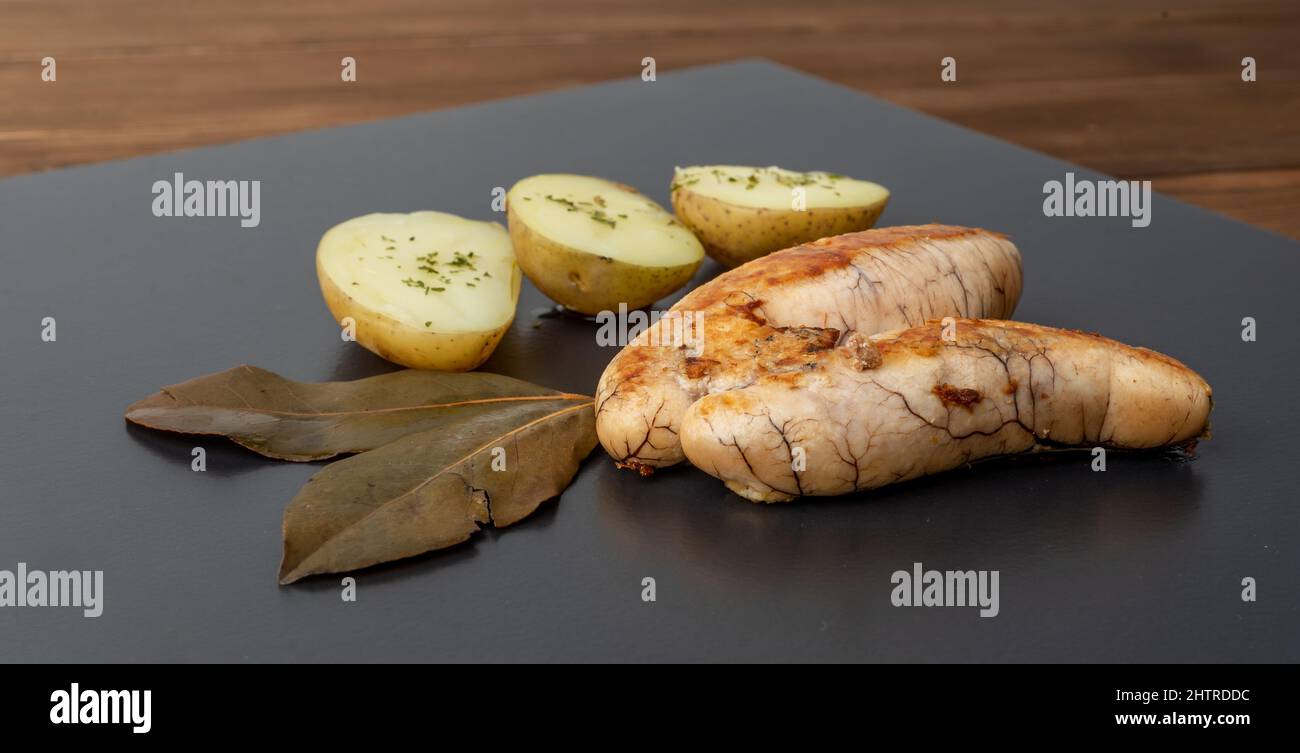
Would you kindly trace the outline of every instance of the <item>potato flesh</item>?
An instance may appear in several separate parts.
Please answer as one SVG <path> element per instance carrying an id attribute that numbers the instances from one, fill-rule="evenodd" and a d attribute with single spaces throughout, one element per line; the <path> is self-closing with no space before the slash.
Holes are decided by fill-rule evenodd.
<path id="1" fill-rule="evenodd" d="M 321 240 L 319 258 L 324 271 L 356 304 L 418 330 L 443 333 L 474 333 L 499 329 L 513 318 L 516 302 L 512 284 L 516 262 L 507 232 L 500 224 L 470 220 L 439 212 L 417 212 L 409 214 L 376 213 L 352 219 L 329 230 Z"/>
<path id="2" fill-rule="evenodd" d="M 646 267 L 675 267 L 693 263 L 703 258 L 703 248 L 694 235 L 651 199 L 612 182 L 587 176 L 553 174 L 535 176 L 522 180 L 511 189 L 508 199 L 515 216 L 535 232 L 556 243 L 581 252 Z"/>
<path id="3" fill-rule="evenodd" d="M 674 180 L 674 190 L 684 190 L 738 206 L 779 210 L 795 209 L 795 188 L 802 188 L 804 208 L 847 208 L 871 206 L 888 199 L 889 191 L 878 184 L 823 172 L 797 172 L 775 167 L 754 167 L 720 165 L 678 168 Z"/>

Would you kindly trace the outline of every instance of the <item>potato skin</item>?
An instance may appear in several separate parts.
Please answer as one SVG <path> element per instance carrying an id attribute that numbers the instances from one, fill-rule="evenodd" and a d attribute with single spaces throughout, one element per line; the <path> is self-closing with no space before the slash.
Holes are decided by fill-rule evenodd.
<path id="1" fill-rule="evenodd" d="M 678 186 L 672 191 L 671 200 L 675 214 L 700 240 L 709 256 L 728 267 L 735 267 L 775 251 L 818 239 L 872 228 L 886 207 L 888 196 L 876 203 L 860 207 L 810 208 L 800 211 L 742 206 L 699 194 L 684 186 Z"/>
<path id="2" fill-rule="evenodd" d="M 681 422 L 680 437 L 686 458 L 748 500 L 771 502 L 865 490 L 950 469 L 984 458 L 1073 447 L 1152 449 L 1183 446 L 1207 435 L 1213 393 L 1206 381 L 1182 363 L 1154 351 L 1128 346 L 1094 334 L 1013 322 L 960 319 L 946 341 L 942 322 L 852 340 L 841 347 L 811 355 L 808 368 L 765 374 L 747 387 L 703 397 L 689 408 Z M 796 447 L 802 456 L 802 469 L 794 462 Z"/>
<path id="3" fill-rule="evenodd" d="M 702 259 L 684 265 L 664 267 L 641 266 L 576 250 L 552 241 L 520 220 L 512 208 L 507 204 L 508 229 L 518 264 L 530 281 L 548 297 L 572 310 L 591 316 L 606 310 L 617 310 L 620 303 L 625 303 L 630 310 L 645 307 L 675 291 L 687 283 L 699 268 Z"/>
<path id="4" fill-rule="evenodd" d="M 413 327 L 384 314 L 362 306 L 343 290 L 325 272 L 318 257 L 317 274 L 326 305 L 337 323 L 350 316 L 356 321 L 355 335 L 358 343 L 385 359 L 410 368 L 446 371 L 467 371 L 475 369 L 487 360 L 513 321 L 513 316 L 497 329 L 483 332 L 451 333 L 431 332 Z M 512 281 L 513 296 L 517 300 L 521 282 L 517 268 Z"/>
<path id="5" fill-rule="evenodd" d="M 668 312 L 701 316 L 703 351 L 697 355 L 678 347 L 649 345 L 656 337 L 661 344 L 670 342 L 671 316 L 666 316 L 617 354 L 603 373 L 596 390 L 597 434 L 606 451 L 622 466 L 646 473 L 684 460 L 678 433 L 686 408 L 705 395 L 744 387 L 770 371 L 802 367 L 809 354 L 832 347 L 851 333 L 871 334 L 947 316 L 1010 317 L 1019 299 L 1022 279 L 1019 253 L 1012 242 L 990 231 L 941 225 L 921 225 L 878 229 L 828 238 L 771 254 L 729 271 L 690 292 Z"/>

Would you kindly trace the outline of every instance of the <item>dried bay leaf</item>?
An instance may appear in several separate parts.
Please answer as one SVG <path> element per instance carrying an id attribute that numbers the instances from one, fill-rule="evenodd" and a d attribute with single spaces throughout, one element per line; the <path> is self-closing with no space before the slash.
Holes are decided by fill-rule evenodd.
<path id="1" fill-rule="evenodd" d="M 590 397 L 560 392 L 509 377 L 481 372 L 458 373 L 406 370 L 349 382 L 299 383 L 255 367 L 245 365 L 164 388 L 159 392 L 135 403 L 126 410 L 126 420 L 151 428 L 189 434 L 222 435 L 262 455 L 282 460 L 307 461 L 372 450 L 411 433 L 439 429 L 514 405 L 533 405 L 549 411 L 591 401 Z"/>
<path id="2" fill-rule="evenodd" d="M 311 574 L 352 570 L 465 542 L 484 525 L 504 527 L 524 519 L 566 487 L 596 443 L 592 397 L 552 390 L 504 376 L 479 372 L 449 373 L 410 370 L 349 382 L 302 384 L 249 365 L 173 385 L 129 407 L 125 418 L 146 427 L 186 433 L 221 435 L 266 456 L 288 460 L 312 460 L 357 452 L 314 475 L 285 510 L 281 583 L 290 583 Z"/>
<path id="3" fill-rule="evenodd" d="M 579 403 L 519 401 L 401 438 L 381 447 L 334 463 L 312 477 L 286 509 L 283 524 L 284 551 L 280 574 L 281 585 L 310 575 L 351 570 L 447 547 L 465 541 L 483 525 L 508 526 L 529 516 L 541 503 L 563 492 L 597 442 L 591 398 Z"/>

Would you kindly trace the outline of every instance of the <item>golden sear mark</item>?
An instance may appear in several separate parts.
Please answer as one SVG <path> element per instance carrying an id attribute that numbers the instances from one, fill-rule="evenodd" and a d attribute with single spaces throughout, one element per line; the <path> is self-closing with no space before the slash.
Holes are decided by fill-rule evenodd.
<path id="1" fill-rule="evenodd" d="M 932 392 L 946 405 L 957 405 L 970 410 L 972 406 L 982 400 L 982 395 L 978 390 L 967 388 L 958 388 L 952 385 L 946 383 L 933 387 Z"/>

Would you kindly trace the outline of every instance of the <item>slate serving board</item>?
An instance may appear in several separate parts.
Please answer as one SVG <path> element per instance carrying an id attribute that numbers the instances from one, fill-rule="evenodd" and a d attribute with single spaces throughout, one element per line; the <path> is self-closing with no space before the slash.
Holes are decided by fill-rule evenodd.
<path id="1" fill-rule="evenodd" d="M 0 185 L 0 568 L 105 570 L 105 614 L 90 620 L 74 609 L 0 608 L 0 661 L 840 660 L 907 661 L 1296 661 L 1300 626 L 1295 387 L 1300 348 L 1294 336 L 1300 245 L 1157 195 L 1149 228 L 1133 229 L 1126 219 L 1045 218 L 1042 207 L 1044 181 L 1098 175 L 767 62 L 745 61 L 386 121 L 14 178 Z M 1089 454 L 995 462 L 858 496 L 763 508 L 743 501 L 702 473 L 685 468 L 646 480 L 619 471 L 598 448 L 561 500 L 515 528 L 487 532 L 459 548 L 360 572 L 356 603 L 342 602 L 338 576 L 282 587 L 276 584 L 282 508 L 320 464 L 272 463 L 222 440 L 170 436 L 125 425 L 122 409 L 161 386 L 247 362 L 308 381 L 358 378 L 394 368 L 339 336 L 320 299 L 312 264 L 316 241 L 334 223 L 371 211 L 441 210 L 492 220 L 491 189 L 541 171 L 585 172 L 629 182 L 665 205 L 673 166 L 700 163 L 772 164 L 868 177 L 894 191 L 881 225 L 940 221 L 1009 232 L 1024 256 L 1026 287 L 1018 319 L 1090 330 L 1173 354 L 1201 372 L 1215 388 L 1214 434 L 1193 462 L 1112 454 L 1105 473 L 1091 472 Z M 485 369 L 588 394 L 613 350 L 598 347 L 589 321 L 532 316 L 548 302 L 526 282 L 516 323 Z M 234 218 L 158 219 L 150 213 L 152 183 L 180 171 L 188 178 L 262 180 L 261 226 L 244 230 Z M 918 561 L 927 568 L 999 570 L 1000 615 L 982 619 L 970 608 L 896 608 L 890 604 L 891 574 Z M 189 468 L 194 445 L 207 448 L 207 473 Z M 41 319 L 56 317 L 57 341 L 41 341 Z M 1258 321 L 1258 341 L 1242 342 L 1242 318 Z M 1241 600 L 1244 577 L 1257 579 L 1258 601 Z M 656 602 L 641 601 L 644 577 L 656 578 Z"/>

